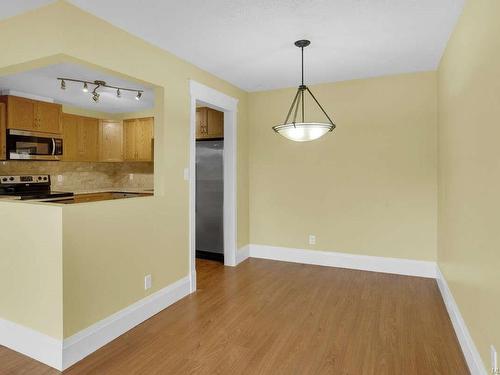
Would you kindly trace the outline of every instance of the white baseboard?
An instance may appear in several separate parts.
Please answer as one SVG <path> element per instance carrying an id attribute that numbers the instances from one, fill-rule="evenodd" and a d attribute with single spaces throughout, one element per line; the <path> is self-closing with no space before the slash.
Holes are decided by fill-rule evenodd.
<path id="1" fill-rule="evenodd" d="M 121 335 L 184 297 L 190 293 L 190 281 L 189 276 L 183 278 L 147 297 L 108 317 L 64 340 L 63 345 L 63 369 L 67 368 Z"/>
<path id="2" fill-rule="evenodd" d="M 173 304 L 190 293 L 190 278 L 187 276 L 152 294 L 64 340 L 59 340 L 17 324 L 0 319 L 0 344 L 19 352 L 61 371 L 66 369 L 108 343 L 167 307 Z"/>
<path id="3" fill-rule="evenodd" d="M 437 266 L 437 283 L 455 331 L 471 374 L 472 375 L 486 375 L 487 373 L 484 367 L 482 360 L 465 323 L 462 317 L 459 309 L 449 288 L 445 278 Z"/>
<path id="4" fill-rule="evenodd" d="M 60 371 L 62 370 L 62 341 L 26 327 L 0 318 L 0 345 L 2 345 L 48 365 Z"/>
<path id="5" fill-rule="evenodd" d="M 436 262 L 394 258 L 381 257 L 322 251 L 290 248 L 251 244 L 249 253 L 250 257 L 317 265 L 344 268 L 387 273 L 434 278 L 436 277 Z"/>
<path id="6" fill-rule="evenodd" d="M 247 245 L 238 249 L 236 255 L 236 265 L 238 265 L 249 257 L 249 253 L 250 249 L 249 246 L 251 245 Z"/>

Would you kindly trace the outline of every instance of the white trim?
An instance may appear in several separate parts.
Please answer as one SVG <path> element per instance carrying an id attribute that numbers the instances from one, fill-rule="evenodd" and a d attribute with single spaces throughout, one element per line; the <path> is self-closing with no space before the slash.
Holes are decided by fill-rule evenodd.
<path id="1" fill-rule="evenodd" d="M 196 242 L 195 238 L 196 232 L 195 228 L 196 222 L 195 216 L 196 188 L 195 164 L 196 158 L 196 143 L 195 139 L 196 131 L 196 106 L 197 102 L 224 112 L 224 214 L 224 229 L 224 256 L 225 266 L 236 266 L 237 240 L 236 236 L 237 228 L 237 185 L 236 181 L 237 171 L 237 110 L 238 100 L 207 86 L 190 79 L 191 112 L 190 127 L 190 151 L 189 174 L 189 225 L 190 267 L 190 289 L 193 293 L 196 289 L 196 279 L 195 252 Z"/>
<path id="2" fill-rule="evenodd" d="M 87 328 L 64 340 L 63 345 L 63 369 L 66 369 L 108 343 L 159 312 L 178 301 L 190 293 L 190 281 L 188 276 L 179 280 L 116 313 L 98 322 Z"/>
<path id="3" fill-rule="evenodd" d="M 64 370 L 149 318 L 181 299 L 190 293 L 190 281 L 188 276 L 179 280 L 83 330 L 64 340 L 59 340 L 25 327 L 0 318 L 0 344 L 50 366 L 60 371 Z"/>
<path id="4" fill-rule="evenodd" d="M 444 276 L 437 266 L 437 283 L 449 315 L 462 350 L 471 374 L 472 375 L 486 375 L 487 373 L 486 369 L 485 369 L 481 358 L 458 307 L 451 292 Z"/>
<path id="5" fill-rule="evenodd" d="M 58 370 L 62 372 L 62 341 L 26 327 L 0 318 L 0 344 L 34 359 Z"/>
<path id="6" fill-rule="evenodd" d="M 236 254 L 236 264 L 238 265 L 249 257 L 249 253 L 250 249 L 249 244 L 238 249 L 237 253 Z"/>
<path id="7" fill-rule="evenodd" d="M 268 259 L 291 262 L 353 269 L 378 272 L 425 277 L 436 278 L 436 263 L 431 261 L 426 261 L 406 259 L 371 256 L 350 254 L 345 253 L 321 251 L 270 246 L 250 244 L 250 257 Z"/>

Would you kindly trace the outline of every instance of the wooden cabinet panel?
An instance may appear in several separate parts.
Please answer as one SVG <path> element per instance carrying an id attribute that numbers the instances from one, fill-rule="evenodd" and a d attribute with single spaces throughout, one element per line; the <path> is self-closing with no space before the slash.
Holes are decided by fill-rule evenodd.
<path id="1" fill-rule="evenodd" d="M 222 138 L 224 134 L 223 127 L 224 120 L 224 116 L 223 112 L 217 111 L 212 109 L 208 109 L 207 113 L 208 131 L 208 136 L 211 138 Z"/>
<path id="2" fill-rule="evenodd" d="M 136 153 L 136 135 L 135 126 L 136 120 L 134 119 L 123 120 L 124 142 L 124 160 L 129 161 L 134 161 Z"/>
<path id="3" fill-rule="evenodd" d="M 75 115 L 65 114 L 62 115 L 63 133 L 63 161 L 78 161 L 79 149 L 79 136 L 78 132 L 79 126 L 79 117 Z"/>
<path id="4" fill-rule="evenodd" d="M 136 128 L 136 148 L 137 152 L 136 157 L 138 161 L 153 161 L 153 149 L 152 145 L 153 139 L 153 118 L 141 118 L 137 119 Z"/>
<path id="5" fill-rule="evenodd" d="M 128 119 L 123 121 L 124 141 L 124 159 L 128 161 L 153 161 L 154 118 L 148 117 L 149 118 Z"/>
<path id="6" fill-rule="evenodd" d="M 64 114 L 63 117 L 63 135 L 64 139 L 63 160 L 68 161 L 99 161 L 99 121 L 98 119 L 74 115 Z"/>
<path id="7" fill-rule="evenodd" d="M 62 112 L 62 106 L 59 104 L 42 102 L 20 97 L 12 96 L 4 96 L 1 101 L 7 104 L 7 128 L 12 129 L 50 133 L 57 134 L 61 134 L 62 130 L 61 118 Z"/>
<path id="8" fill-rule="evenodd" d="M 81 120 L 81 124 L 79 129 L 81 129 L 81 148 L 80 159 L 83 161 L 99 161 L 99 146 L 98 142 L 99 138 L 99 120 L 94 118 L 82 117 Z"/>
<path id="9" fill-rule="evenodd" d="M 61 125 L 61 120 L 62 106 L 58 104 L 41 102 L 35 102 L 35 127 L 37 131 L 42 132 L 52 133 L 56 133 L 60 134 L 62 132 Z"/>
<path id="10" fill-rule="evenodd" d="M 35 102 L 32 100 L 19 97 L 11 96 L 7 96 L 7 106 L 8 118 L 7 127 L 10 129 L 26 130 L 31 131 L 36 131 L 37 129 L 35 125 Z"/>
<path id="11" fill-rule="evenodd" d="M 202 108 L 196 108 L 196 139 L 202 139 L 207 137 L 208 135 L 207 118 L 207 109 L 209 108 L 204 107 Z"/>
<path id="12" fill-rule="evenodd" d="M 223 138 L 224 134 L 223 127 L 223 112 L 217 111 L 213 109 L 206 107 L 201 107 L 196 109 L 196 139 L 206 139 Z"/>
<path id="13" fill-rule="evenodd" d="M 6 158 L 6 106 L 4 103 L 0 103 L 0 160 L 5 160 Z"/>
<path id="14" fill-rule="evenodd" d="M 123 161 L 123 124 L 119 121 L 112 121 L 102 120 L 100 126 L 100 138 L 99 142 L 100 146 L 100 161 L 111 162 L 116 162 Z"/>

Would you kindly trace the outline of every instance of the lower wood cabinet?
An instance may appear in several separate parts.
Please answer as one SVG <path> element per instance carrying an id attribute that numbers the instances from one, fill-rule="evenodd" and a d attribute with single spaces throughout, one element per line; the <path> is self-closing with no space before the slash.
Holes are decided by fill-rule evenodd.
<path id="1" fill-rule="evenodd" d="M 123 121 L 124 143 L 124 161 L 153 161 L 154 157 L 153 155 L 154 149 L 153 145 L 154 129 L 154 117 L 146 117 L 148 118 L 127 119 Z"/>
<path id="2" fill-rule="evenodd" d="M 99 119 L 69 114 L 63 114 L 62 118 L 63 128 L 63 136 L 64 140 L 63 149 L 63 161 L 99 161 Z"/>

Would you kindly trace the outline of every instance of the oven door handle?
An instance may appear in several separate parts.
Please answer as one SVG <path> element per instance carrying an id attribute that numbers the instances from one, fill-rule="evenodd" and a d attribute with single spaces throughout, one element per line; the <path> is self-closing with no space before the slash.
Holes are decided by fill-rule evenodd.
<path id="1" fill-rule="evenodd" d="M 52 155 L 55 155 L 56 149 L 56 145 L 55 138 L 51 138 L 52 142 L 52 147 L 53 147 L 52 151 Z"/>

